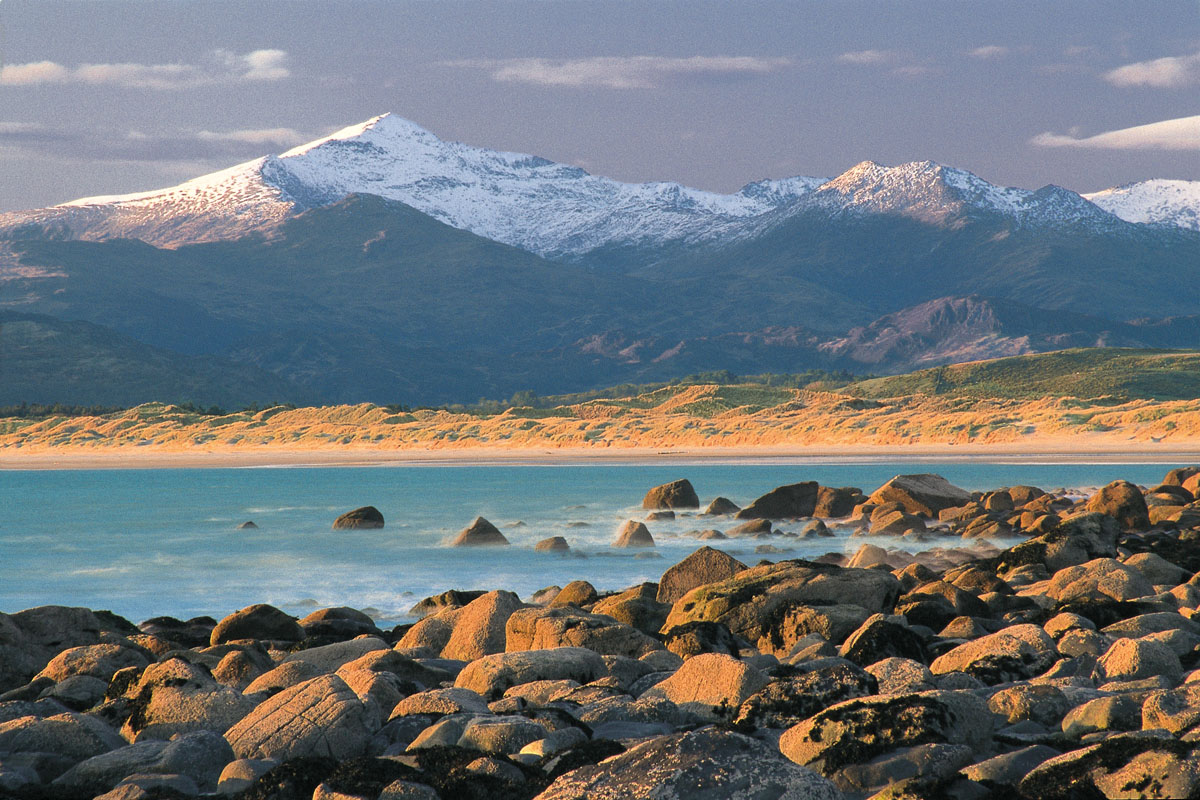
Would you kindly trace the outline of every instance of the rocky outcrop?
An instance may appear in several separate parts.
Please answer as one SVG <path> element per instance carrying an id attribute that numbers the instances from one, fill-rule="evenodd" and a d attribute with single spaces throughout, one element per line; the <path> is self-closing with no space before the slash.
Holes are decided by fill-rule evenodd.
<path id="1" fill-rule="evenodd" d="M 685 479 L 681 479 L 652 488 L 648 491 L 643 500 L 642 507 L 647 510 L 672 509 L 699 509 L 699 499 L 691 483 Z"/>
<path id="2" fill-rule="evenodd" d="M 532 608 L 516 611 L 507 619 L 506 638 L 508 652 L 547 650 L 560 647 L 586 648 L 602 655 L 618 655 L 636 658 L 662 648 L 659 643 L 645 634 L 608 616 L 588 613 L 575 608 L 561 607 L 557 608 Z"/>
<path id="3" fill-rule="evenodd" d="M 334 522 L 332 528 L 336 530 L 341 529 L 379 529 L 384 527 L 385 523 L 382 513 L 373 506 L 364 506 L 340 515 Z"/>
<path id="4" fill-rule="evenodd" d="M 1125 530 L 1145 530 L 1150 527 L 1149 513 L 1144 496 L 1138 487 L 1126 481 L 1118 480 L 1107 485 L 1089 499 L 1085 507 L 1088 512 L 1104 514 L 1116 520 Z"/>
<path id="5" fill-rule="evenodd" d="M 212 630 L 210 642 L 213 646 L 241 640 L 265 640 L 293 642 L 302 640 L 306 635 L 295 618 L 272 606 L 264 604 L 257 604 L 242 609 L 222 619 Z"/>
<path id="6" fill-rule="evenodd" d="M 584 684 L 608 674 L 603 658 L 592 650 L 575 647 L 561 647 L 556 649 L 512 652 L 486 656 L 470 663 L 457 676 L 454 686 L 471 690 L 489 699 L 497 699 L 509 688 L 533 681 L 570 679 Z"/>

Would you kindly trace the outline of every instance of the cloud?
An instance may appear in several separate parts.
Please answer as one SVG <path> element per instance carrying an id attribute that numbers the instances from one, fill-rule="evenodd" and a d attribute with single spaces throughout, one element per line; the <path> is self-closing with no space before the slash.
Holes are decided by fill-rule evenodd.
<path id="1" fill-rule="evenodd" d="M 223 131 L 170 131 L 159 133 L 147 133 L 135 130 L 103 129 L 82 131 L 48 127 L 37 123 L 0 121 L 0 147 L 59 158 L 128 163 L 165 162 L 187 162 L 248 159 L 289 148 L 317 137 L 288 128 L 242 129 Z"/>
<path id="2" fill-rule="evenodd" d="M 598 87 L 620 89 L 652 89 L 660 85 L 663 80 L 672 77 L 692 75 L 719 75 L 764 74 L 789 66 L 792 62 L 787 58 L 770 58 L 746 56 L 695 56 L 683 58 L 654 56 L 627 56 L 623 57 L 596 57 L 573 59 L 520 58 L 496 60 L 476 59 L 442 62 L 448 66 L 487 69 L 493 81 L 516 82 L 550 86 L 577 87 Z"/>
<path id="3" fill-rule="evenodd" d="M 1129 87 L 1144 86 L 1159 88 L 1184 88 L 1200 84 L 1200 52 L 1191 55 L 1168 57 L 1125 65 L 1105 73 L 1104 78 L 1110 83 L 1119 87 Z"/>
<path id="4" fill-rule="evenodd" d="M 1060 134 L 1045 131 L 1029 140 L 1032 145 L 1043 147 L 1064 147 L 1088 149 L 1121 150 L 1200 150 L 1200 115 L 1196 115 L 1105 132 L 1083 138 L 1075 134 Z"/>
<path id="5" fill-rule="evenodd" d="M 86 64 L 70 67 L 50 61 L 8 65 L 0 69 L 0 85 L 23 86 L 54 84 L 108 85 L 126 88 L 161 90 L 177 90 L 216 85 L 283 80 L 291 75 L 286 66 L 287 52 L 280 50 L 255 50 L 242 56 L 223 50 L 214 51 L 204 64 L 147 64 L 129 63 Z"/>
<path id="6" fill-rule="evenodd" d="M 968 50 L 968 55 L 974 58 L 987 60 L 1001 58 L 1008 54 L 1009 48 L 997 45 L 987 45 Z"/>
<path id="7" fill-rule="evenodd" d="M 837 57 L 837 62 L 858 65 L 877 65 L 890 63 L 898 59 L 898 55 L 895 51 L 869 49 L 860 51 L 844 52 Z"/>

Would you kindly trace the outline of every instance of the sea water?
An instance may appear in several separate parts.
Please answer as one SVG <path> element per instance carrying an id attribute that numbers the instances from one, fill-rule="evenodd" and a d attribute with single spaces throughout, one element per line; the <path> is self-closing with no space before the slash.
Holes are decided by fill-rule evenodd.
<path id="1" fill-rule="evenodd" d="M 386 466 L 382 467 L 0 471 L 0 612 L 51 604 L 109 609 L 136 622 L 155 615 L 219 617 L 252 603 L 268 602 L 299 616 L 326 605 L 364 608 L 381 625 L 405 621 L 408 609 L 422 597 L 449 589 L 507 589 L 527 598 L 539 588 L 585 578 L 603 592 L 657 579 L 665 569 L 703 544 L 687 532 L 734 525 L 729 519 L 691 515 L 647 523 L 657 543 L 654 559 L 610 547 L 618 528 L 628 519 L 644 519 L 641 497 L 652 486 L 683 477 L 690 479 L 704 504 L 720 494 L 742 505 L 778 485 L 811 479 L 830 486 L 858 486 L 868 493 L 897 473 L 934 472 L 971 491 L 1020 484 L 1087 490 L 1118 478 L 1155 486 L 1171 464 L 940 463 L 796 461 L 789 463 L 678 463 L 611 465 Z M 790 552 L 776 555 L 755 554 L 755 539 L 711 542 L 746 562 L 855 551 L 865 540 L 842 534 L 834 538 L 771 540 Z M 506 548 L 450 548 L 447 543 L 478 514 L 496 524 L 513 544 Z M 331 530 L 331 523 L 341 512 L 372 504 L 384 514 L 386 527 L 379 530 Z M 534 543 L 549 536 L 564 536 L 572 546 L 569 556 L 533 552 Z M 937 538 L 926 546 L 955 546 L 961 540 Z M 870 540 L 912 550 L 913 543 Z M 244 521 L 255 521 L 257 529 L 237 530 Z"/>

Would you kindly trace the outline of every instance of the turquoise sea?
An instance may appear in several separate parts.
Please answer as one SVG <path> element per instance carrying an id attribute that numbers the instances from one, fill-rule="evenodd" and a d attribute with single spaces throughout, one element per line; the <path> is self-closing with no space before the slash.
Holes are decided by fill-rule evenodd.
<path id="1" fill-rule="evenodd" d="M 872 490 L 897 473 L 936 472 L 968 490 L 1018 484 L 1086 489 L 1120 478 L 1155 486 L 1172 464 L 1140 464 L 824 461 L 787 463 L 676 463 L 627 465 L 459 466 L 24 471 L 0 471 L 0 612 L 54 603 L 109 609 L 136 622 L 157 615 L 219 617 L 251 603 L 268 602 L 299 615 L 323 606 L 348 605 L 367 610 L 381 624 L 395 624 L 420 597 L 452 588 L 507 589 L 526 597 L 543 586 L 584 578 L 603 592 L 658 578 L 665 569 L 700 545 L 684 532 L 731 523 L 686 515 L 672 522 L 649 522 L 661 558 L 648 559 L 608 547 L 624 520 L 644 518 L 639 502 L 647 488 L 682 476 L 691 480 L 704 503 L 721 494 L 742 505 L 778 485 L 805 480 Z M 480 514 L 505 532 L 513 547 L 482 550 L 450 549 L 445 542 Z M 341 512 L 370 503 L 383 511 L 387 527 L 371 531 L 332 531 L 331 522 Z M 853 552 L 864 540 L 845 537 L 788 543 L 794 552 L 768 558 L 809 557 L 833 550 Z M 566 536 L 576 554 L 566 557 L 532 552 L 535 541 L 554 535 Z M 722 549 L 755 563 L 754 542 L 730 540 Z M 235 530 L 245 520 L 254 520 L 258 530 Z M 958 540 L 936 540 L 935 545 L 954 545 Z"/>

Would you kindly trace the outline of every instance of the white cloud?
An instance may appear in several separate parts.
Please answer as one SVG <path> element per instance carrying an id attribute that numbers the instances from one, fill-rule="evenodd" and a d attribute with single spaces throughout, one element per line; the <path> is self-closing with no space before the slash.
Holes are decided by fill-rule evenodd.
<path id="1" fill-rule="evenodd" d="M 1125 65 L 1105 73 L 1104 78 L 1111 84 L 1121 87 L 1145 86 L 1159 88 L 1184 88 L 1200 84 L 1200 52 L 1191 55 L 1168 57 Z"/>
<path id="2" fill-rule="evenodd" d="M 769 58 L 746 56 L 695 56 L 683 58 L 652 56 L 628 56 L 624 57 L 597 57 L 574 59 L 519 58 L 498 60 L 464 60 L 443 62 L 451 66 L 488 69 L 494 81 L 517 82 L 553 86 L 578 87 L 599 87 L 621 89 L 648 89 L 657 87 L 663 79 L 672 76 L 706 74 L 764 74 L 791 65 L 789 58 Z"/>
<path id="3" fill-rule="evenodd" d="M 844 52 L 837 57 L 838 62 L 857 65 L 873 65 L 886 64 L 897 60 L 898 54 L 893 51 L 869 49 L 860 51 Z"/>
<path id="4" fill-rule="evenodd" d="M 1115 150 L 1200 150 L 1200 115 L 1196 115 L 1105 132 L 1083 138 L 1075 134 L 1060 134 L 1045 131 L 1029 140 L 1031 144 L 1043 147 L 1062 147 Z"/>
<path id="5" fill-rule="evenodd" d="M 250 158 L 287 149 L 316 137 L 290 128 L 239 129 L 223 131 L 168 130 L 149 133 L 139 130 L 104 128 L 73 129 L 50 127 L 37 123 L 0 121 L 0 147 L 59 158 L 81 158 L 108 163 L 168 163 Z"/>
<path id="6" fill-rule="evenodd" d="M 1008 54 L 1009 48 L 997 45 L 987 45 L 972 49 L 967 54 L 972 57 L 986 60 L 1000 58 Z"/>
<path id="7" fill-rule="evenodd" d="M 215 85 L 280 80 L 289 77 L 290 73 L 285 65 L 287 54 L 281 50 L 257 50 L 243 55 L 217 50 L 207 64 L 147 64 L 129 63 L 86 64 L 70 67 L 50 61 L 8 65 L 0 69 L 0 85 L 25 86 L 44 84 L 66 84 L 107 85 L 129 88 L 159 90 L 176 90 Z"/>
<path id="8" fill-rule="evenodd" d="M 302 143 L 312 138 L 290 128 L 271 128 L 269 129 L 247 129 L 219 132 L 204 130 L 199 131 L 195 137 L 201 141 L 240 143 L 258 145 L 290 146 Z"/>

